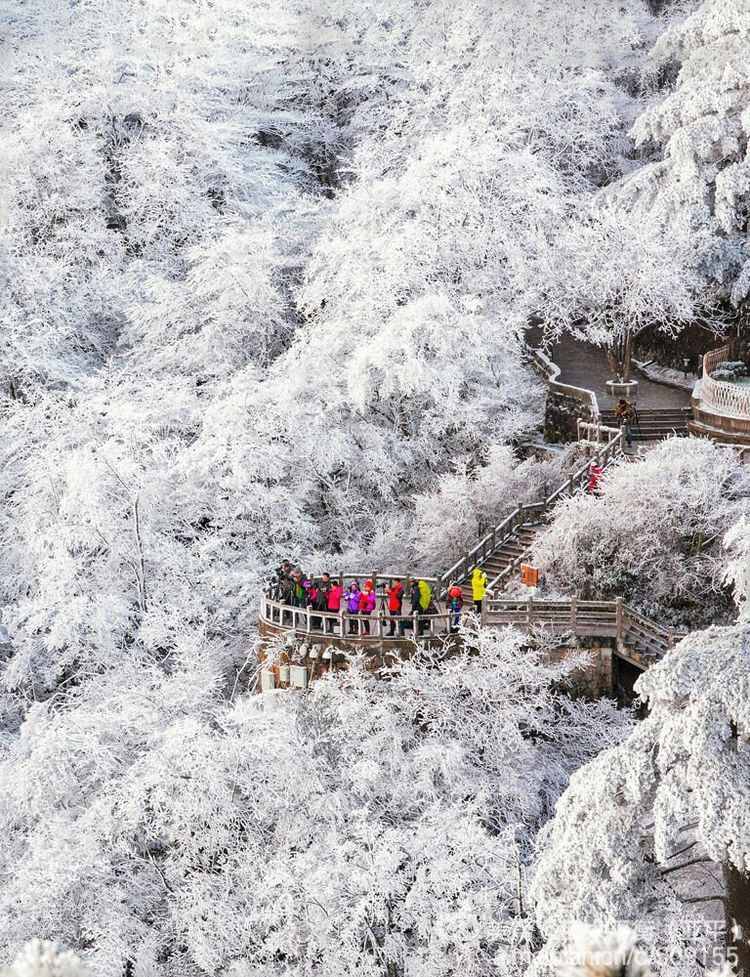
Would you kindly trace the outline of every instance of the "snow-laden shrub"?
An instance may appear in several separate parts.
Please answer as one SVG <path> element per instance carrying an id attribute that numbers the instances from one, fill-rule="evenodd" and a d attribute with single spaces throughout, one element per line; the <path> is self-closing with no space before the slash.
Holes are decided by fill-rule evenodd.
<path id="1" fill-rule="evenodd" d="M 439 651 L 404 665 L 383 682 L 355 661 L 350 670 L 316 682 L 304 696 L 283 692 L 239 697 L 234 706 L 210 707 L 192 675 L 175 664 L 169 677 L 124 659 L 117 674 L 93 677 L 63 709 L 53 701 L 38 704 L 0 760 L 0 873 L 0 951 L 7 956 L 36 934 L 53 932 L 72 947 L 84 932 L 97 934 L 90 967 L 95 973 L 122 974 L 125 959 L 132 957 L 134 973 L 159 977 L 223 975 L 234 961 L 245 961 L 237 973 L 281 977 L 434 974 L 495 977 L 499 960 L 506 968 L 526 931 L 517 918 L 519 860 L 525 873 L 531 843 L 576 769 L 630 728 L 629 718 L 608 702 L 571 701 L 558 691 L 574 663 L 550 664 L 516 632 L 468 632 L 466 652 L 443 660 Z"/>
<path id="2" fill-rule="evenodd" d="M 721 551 L 721 537 L 746 510 L 750 476 L 733 450 L 705 440 L 672 438 L 658 445 L 636 462 L 624 461 L 608 470 L 603 480 L 601 497 L 581 494 L 559 503 L 550 526 L 536 545 L 533 558 L 545 571 L 551 588 L 591 599 L 611 599 L 620 596 L 643 612 L 670 624 L 693 625 L 712 622 L 731 613 L 731 595 L 723 589 L 724 561 Z"/>
<path id="3" fill-rule="evenodd" d="M 747 365 L 741 361 L 728 361 L 723 363 L 711 373 L 711 378 L 718 381 L 731 382 L 735 382 L 747 376 L 748 372 Z"/>
<path id="4" fill-rule="evenodd" d="M 17 955 L 12 965 L 0 970 L 0 977 L 87 977 L 89 972 L 78 957 L 70 951 L 63 951 L 54 943 L 35 939 L 28 943 Z"/>

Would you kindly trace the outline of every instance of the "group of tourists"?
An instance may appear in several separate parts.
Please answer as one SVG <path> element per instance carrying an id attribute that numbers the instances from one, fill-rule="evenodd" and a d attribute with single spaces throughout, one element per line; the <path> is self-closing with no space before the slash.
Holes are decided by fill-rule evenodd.
<path id="1" fill-rule="evenodd" d="M 438 599 L 429 581 L 419 578 L 407 578 L 406 582 L 395 577 L 382 584 L 379 593 L 376 580 L 368 578 L 361 583 L 354 578 L 345 586 L 343 578 L 324 573 L 318 577 L 306 575 L 299 566 L 294 566 L 286 559 L 274 572 L 268 591 L 270 597 L 277 602 L 292 607 L 309 609 L 323 615 L 348 615 L 350 634 L 370 634 L 370 616 L 378 609 L 389 624 L 388 637 L 403 636 L 406 630 L 414 628 L 414 615 L 417 615 L 417 630 L 420 635 L 430 629 L 429 616 L 439 614 Z M 463 589 L 454 582 L 448 589 L 444 601 L 451 632 L 459 630 L 464 601 Z M 480 615 L 487 586 L 487 575 L 481 568 L 475 566 L 471 579 L 471 590 L 475 609 Z M 311 627 L 333 633 L 333 618 L 312 615 Z M 408 595 L 411 615 L 404 614 L 404 602 Z"/>

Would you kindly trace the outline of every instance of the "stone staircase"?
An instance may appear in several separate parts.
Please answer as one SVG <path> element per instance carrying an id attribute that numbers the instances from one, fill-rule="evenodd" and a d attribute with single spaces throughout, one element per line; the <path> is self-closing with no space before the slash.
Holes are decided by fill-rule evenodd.
<path id="1" fill-rule="evenodd" d="M 493 590 L 499 586 L 503 588 L 512 574 L 523 561 L 525 556 L 529 553 L 538 535 L 544 528 L 542 520 L 534 521 L 529 520 L 513 527 L 512 533 L 480 563 L 488 578 L 488 589 Z M 465 595 L 471 592 L 471 573 L 469 569 L 454 581 L 463 589 Z"/>
<path id="2" fill-rule="evenodd" d="M 637 409 L 637 422 L 630 427 L 632 443 L 656 442 L 675 435 L 680 436 L 688 436 L 688 421 L 692 415 L 691 408 L 666 408 L 662 409 Z M 601 412 L 601 421 L 604 425 L 617 427 L 618 423 L 614 410 L 606 410 Z"/>
<path id="3" fill-rule="evenodd" d="M 531 548 L 542 527 L 540 522 L 526 522 L 516 528 L 514 535 L 500 545 L 487 559 L 483 566 L 490 582 L 502 576 L 509 570 L 519 565 L 525 555 Z"/>

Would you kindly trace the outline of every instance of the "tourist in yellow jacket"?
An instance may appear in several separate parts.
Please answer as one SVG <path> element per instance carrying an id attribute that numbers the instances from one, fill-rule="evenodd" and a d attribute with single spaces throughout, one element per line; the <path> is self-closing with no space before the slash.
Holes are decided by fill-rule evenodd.
<path id="1" fill-rule="evenodd" d="M 482 602 L 485 597 L 488 579 L 486 574 L 482 568 L 476 566 L 473 570 L 471 578 L 472 596 L 476 612 L 481 616 L 482 608 Z"/>

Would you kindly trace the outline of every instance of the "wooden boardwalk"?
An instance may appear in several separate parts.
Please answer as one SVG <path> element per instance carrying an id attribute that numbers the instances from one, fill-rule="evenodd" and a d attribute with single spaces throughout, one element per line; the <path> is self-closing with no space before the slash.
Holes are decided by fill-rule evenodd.
<path id="1" fill-rule="evenodd" d="M 641 615 L 623 601 L 580 601 L 575 596 L 566 601 L 514 598 L 503 596 L 503 592 L 526 557 L 558 501 L 585 490 L 592 461 L 605 469 L 624 456 L 623 432 L 611 424 L 613 416 L 599 410 L 596 391 L 559 382 L 559 369 L 538 351 L 531 351 L 549 384 L 580 401 L 590 422 L 579 428 L 579 435 L 608 438 L 594 450 L 590 459 L 561 484 L 550 496 L 539 502 L 518 506 L 508 517 L 484 535 L 444 573 L 437 577 L 418 577 L 429 583 L 439 601 L 444 599 L 451 584 L 460 583 L 465 593 L 464 615 L 473 611 L 469 578 L 474 567 L 483 567 L 489 578 L 488 592 L 482 608 L 481 623 L 489 627 L 512 627 L 531 632 L 546 632 L 565 639 L 569 636 L 612 640 L 616 654 L 642 670 L 661 658 L 684 634 Z M 270 634 L 293 634 L 295 638 L 313 643 L 386 650 L 417 640 L 443 641 L 456 623 L 447 610 L 436 608 L 434 613 L 388 614 L 383 589 L 394 576 L 408 582 L 411 573 L 363 573 L 341 575 L 342 584 L 352 579 L 373 580 L 379 595 L 379 606 L 372 615 L 326 613 L 279 603 L 266 594 L 263 598 L 260 619 L 262 627 Z M 683 407 L 684 397 L 670 395 L 659 409 L 640 410 L 642 440 L 655 440 L 686 432 L 687 413 Z"/>

